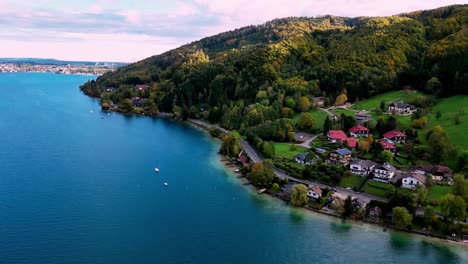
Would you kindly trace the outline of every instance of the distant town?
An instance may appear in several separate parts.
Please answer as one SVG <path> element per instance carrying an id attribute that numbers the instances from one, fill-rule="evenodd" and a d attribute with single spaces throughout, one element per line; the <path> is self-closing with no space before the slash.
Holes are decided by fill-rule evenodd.
<path id="1" fill-rule="evenodd" d="M 0 72 L 47 72 L 61 74 L 72 74 L 95 75 L 101 75 L 107 72 L 115 71 L 119 67 L 126 65 L 126 63 L 106 62 L 101 63 L 93 62 L 62 61 L 49 59 L 0 59 Z"/>

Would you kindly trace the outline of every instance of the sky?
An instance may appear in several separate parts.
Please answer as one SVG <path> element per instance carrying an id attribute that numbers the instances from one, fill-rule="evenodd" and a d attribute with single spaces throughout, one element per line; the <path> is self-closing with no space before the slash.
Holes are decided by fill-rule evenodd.
<path id="1" fill-rule="evenodd" d="M 17 58 L 23 57 L 44 58 L 52 58 L 66 60 L 110 61 L 133 62 L 149 57 L 208 36 L 249 25 L 257 25 L 276 18 L 292 16 L 313 16 L 330 15 L 354 17 L 359 16 L 385 16 L 418 10 L 430 9 L 455 4 L 467 4 L 468 0 L 254 0 L 129 0 L 0 0 L 0 57 Z"/>

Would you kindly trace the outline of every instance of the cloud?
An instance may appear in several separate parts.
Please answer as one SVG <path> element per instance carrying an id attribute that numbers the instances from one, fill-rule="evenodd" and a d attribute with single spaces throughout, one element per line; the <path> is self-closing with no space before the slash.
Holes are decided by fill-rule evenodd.
<path id="1" fill-rule="evenodd" d="M 133 1 L 115 0 L 102 0 L 62 1 L 48 0 L 26 1 L 0 0 L 0 47 L 0 56 L 18 56 L 26 53 L 18 47 L 28 48 L 32 52 L 36 52 L 35 57 L 42 57 L 54 51 L 65 59 L 68 50 L 70 56 L 110 57 L 113 53 L 116 60 L 134 60 L 143 58 L 207 36 L 253 24 L 260 24 L 275 18 L 291 16 L 316 16 L 330 14 L 341 16 L 383 16 L 423 9 L 428 9 L 462 2 L 450 0 L 395 0 L 391 1 L 365 0 L 254 0 L 231 0 L 227 1 L 207 0 L 137 0 Z M 16 42 L 16 47 L 3 48 Z M 86 50 L 100 50 L 94 53 Z"/>

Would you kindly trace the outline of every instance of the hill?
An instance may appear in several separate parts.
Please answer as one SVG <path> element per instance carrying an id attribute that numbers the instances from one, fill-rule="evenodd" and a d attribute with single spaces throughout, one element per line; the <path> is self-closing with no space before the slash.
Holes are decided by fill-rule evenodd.
<path id="1" fill-rule="evenodd" d="M 95 81 L 84 84 L 81 88 L 88 95 L 100 98 L 104 107 L 115 105 L 122 112 L 133 112 L 130 99 L 137 96 L 143 98 L 143 105 L 135 104 L 138 113 L 154 114 L 158 111 L 172 112 L 183 118 L 188 117 L 204 118 L 230 129 L 237 129 L 244 133 L 258 133 L 262 138 L 283 141 L 288 140 L 288 133 L 293 131 L 291 119 L 296 113 L 309 111 L 314 105 L 314 98 L 325 97 L 325 104 L 333 103 L 338 95 L 345 92 L 348 100 L 353 101 L 408 86 L 438 96 L 446 96 L 468 92 L 468 5 L 459 5 L 387 17 L 364 17 L 352 18 L 328 16 L 315 18 L 295 17 L 274 20 L 258 26 L 249 26 L 202 39 L 156 56 L 151 57 L 102 76 Z M 141 91 L 132 88 L 138 84 L 147 84 L 149 88 Z M 110 87 L 117 89 L 107 93 Z"/>

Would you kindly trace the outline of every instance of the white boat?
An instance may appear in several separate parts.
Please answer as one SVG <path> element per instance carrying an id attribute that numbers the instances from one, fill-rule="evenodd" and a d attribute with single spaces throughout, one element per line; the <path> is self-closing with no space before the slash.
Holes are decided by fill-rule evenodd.
<path id="1" fill-rule="evenodd" d="M 264 193 L 267 189 L 265 188 L 258 190 L 259 195 L 260 194 Z"/>
<path id="2" fill-rule="evenodd" d="M 154 170 L 154 171 L 158 173 L 159 172 L 159 168 L 155 167 Z"/>
<path id="3" fill-rule="evenodd" d="M 164 182 L 164 186 L 167 187 L 168 185 L 168 183 L 166 182 Z"/>

